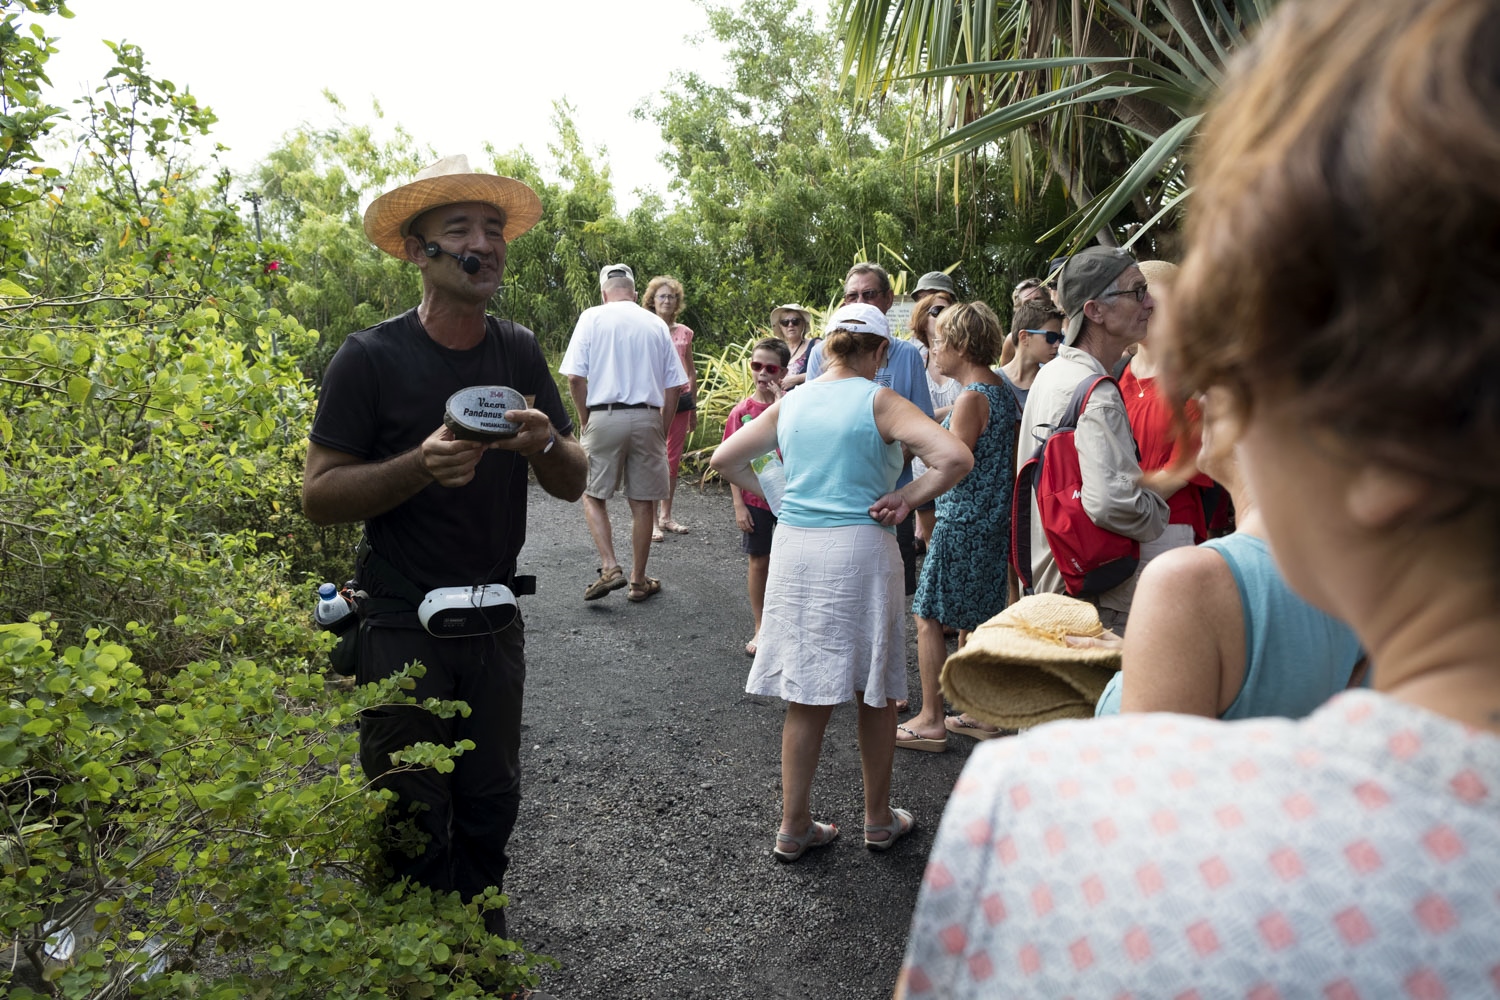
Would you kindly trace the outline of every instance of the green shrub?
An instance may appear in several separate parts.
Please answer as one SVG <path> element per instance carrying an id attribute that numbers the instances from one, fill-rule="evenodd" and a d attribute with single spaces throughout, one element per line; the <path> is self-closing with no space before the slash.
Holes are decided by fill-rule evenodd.
<path id="1" fill-rule="evenodd" d="M 130 983 L 136 996 L 317 998 L 482 996 L 535 984 L 538 957 L 484 932 L 482 910 L 504 902 L 498 894 L 473 903 L 403 884 L 382 886 L 371 849 L 390 793 L 372 792 L 346 762 L 356 750 L 352 722 L 360 708 L 402 700 L 403 677 L 330 701 L 321 674 L 303 669 L 305 646 L 326 645 L 327 636 L 290 627 L 280 638 L 291 656 L 279 668 L 243 659 L 189 663 L 153 692 L 128 648 L 94 631 L 81 646 L 54 649 L 57 624 L 40 617 L 32 622 L 0 626 L 0 788 L 4 811 L 0 835 L 0 922 L 14 946 L 0 976 L 11 997 L 116 997 Z M 450 769 L 457 750 L 421 745 L 408 752 L 408 765 Z M 467 710 L 458 703 L 427 703 L 439 715 Z"/>

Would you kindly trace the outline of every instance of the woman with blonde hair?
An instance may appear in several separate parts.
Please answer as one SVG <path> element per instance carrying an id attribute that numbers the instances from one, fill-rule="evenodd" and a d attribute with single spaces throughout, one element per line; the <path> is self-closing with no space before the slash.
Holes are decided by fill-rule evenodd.
<path id="1" fill-rule="evenodd" d="M 1011 483 L 1015 462 L 1016 433 L 1020 415 L 1013 394 L 992 368 L 1004 336 L 999 319 L 986 303 L 976 302 L 948 307 L 938 315 L 929 345 L 935 361 L 943 373 L 963 387 L 943 424 L 969 448 L 975 460 L 972 471 L 936 501 L 936 523 L 912 606 L 916 622 L 922 698 L 921 711 L 898 728 L 897 747 L 937 752 L 945 749 L 949 730 L 985 737 L 996 735 L 962 716 L 945 717 L 939 677 L 946 657 L 944 626 L 957 628 L 960 649 L 971 631 L 1007 606 Z"/>
<path id="2" fill-rule="evenodd" d="M 782 816 L 773 851 L 778 860 L 794 861 L 809 849 L 832 843 L 838 826 L 812 819 L 811 790 L 825 728 L 836 705 L 855 699 L 864 788 L 864 842 L 870 850 L 885 851 L 914 827 L 912 814 L 889 803 L 895 732 L 895 701 L 906 696 L 904 571 L 893 528 L 915 507 L 948 489 L 969 470 L 973 459 L 963 444 L 899 394 L 874 382 L 875 374 L 886 361 L 891 341 L 884 313 L 872 305 L 857 302 L 842 306 L 830 319 L 822 374 L 777 401 L 720 445 L 710 463 L 729 481 L 743 490 L 762 493 L 750 461 L 778 447 L 784 462 L 785 489 L 772 548 L 758 647 L 746 689 L 751 694 L 781 697 L 788 702 L 782 741 Z M 903 466 L 903 446 L 924 458 L 929 471 L 898 490 L 894 488 Z"/>
<path id="3" fill-rule="evenodd" d="M 652 542 L 664 541 L 664 532 L 687 534 L 690 530 L 673 519 L 672 510 L 686 436 L 697 426 L 696 396 L 697 376 L 692 349 L 694 330 L 675 321 L 685 305 L 683 287 L 674 277 L 659 275 L 651 279 L 641 296 L 641 306 L 660 317 L 668 326 L 674 346 L 690 382 L 680 395 L 677 410 L 667 434 L 667 451 L 670 479 L 668 497 L 660 501 L 652 533 Z"/>
<path id="4" fill-rule="evenodd" d="M 1306 718 L 1221 721 L 1159 712 L 1052 724 L 976 750 L 949 802 L 918 902 L 899 992 L 912 998 L 1006 996 L 1494 997 L 1500 908 L 1500 234 L 1500 0 L 1284 0 L 1232 67 L 1196 147 L 1184 261 L 1164 305 L 1162 374 L 1177 398 L 1222 389 L 1212 433 L 1235 444 L 1273 557 L 1294 591 L 1352 628 L 1368 654 L 1374 689 L 1340 692 Z"/>

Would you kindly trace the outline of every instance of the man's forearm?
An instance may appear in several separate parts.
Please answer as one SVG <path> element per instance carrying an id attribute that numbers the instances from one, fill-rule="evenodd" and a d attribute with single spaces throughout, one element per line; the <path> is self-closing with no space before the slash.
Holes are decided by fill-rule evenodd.
<path id="1" fill-rule="evenodd" d="M 315 523 L 323 525 L 364 521 L 389 511 L 413 496 L 435 480 L 424 464 L 420 446 L 381 462 L 316 462 L 315 452 L 310 452 L 308 474 L 304 477 L 303 506 L 305 515 Z"/>
<path id="2" fill-rule="evenodd" d="M 587 424 L 589 416 L 587 405 L 587 379 L 579 376 L 567 375 L 569 394 L 574 404 L 580 436 Z"/>
<path id="3" fill-rule="evenodd" d="M 587 455 L 581 445 L 570 437 L 558 434 L 551 449 L 544 454 L 539 452 L 529 457 L 539 485 L 550 495 L 572 502 L 580 498 L 586 486 L 588 469 Z"/>
<path id="4" fill-rule="evenodd" d="M 669 432 L 671 423 L 675 417 L 678 402 L 682 393 L 684 385 L 665 389 L 662 413 L 664 434 Z"/>

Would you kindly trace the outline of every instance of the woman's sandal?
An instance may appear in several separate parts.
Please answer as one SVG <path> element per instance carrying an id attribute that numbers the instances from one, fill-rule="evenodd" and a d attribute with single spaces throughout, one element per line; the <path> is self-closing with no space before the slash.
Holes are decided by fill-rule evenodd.
<path id="1" fill-rule="evenodd" d="M 997 727 L 990 727 L 971 719 L 967 715 L 960 714 L 945 716 L 945 728 L 951 733 L 968 736 L 980 741 L 1016 734 L 1016 730 L 1009 730 Z"/>
<path id="2" fill-rule="evenodd" d="M 643 583 L 629 582 L 629 592 L 626 598 L 631 602 L 642 602 L 661 591 L 661 583 L 659 579 L 647 577 Z"/>
<path id="3" fill-rule="evenodd" d="M 837 838 L 839 831 L 835 824 L 813 821 L 801 837 L 795 837 L 789 834 L 778 832 L 773 853 L 780 862 L 792 862 L 797 860 L 809 849 L 828 845 Z"/>
<path id="4" fill-rule="evenodd" d="M 676 534 L 681 534 L 685 535 L 690 533 L 690 529 L 671 519 L 658 522 L 658 527 L 663 530 Z"/>
<path id="5" fill-rule="evenodd" d="M 892 807 L 893 821 L 886 825 L 874 825 L 866 824 L 864 828 L 864 840 L 866 848 L 873 851 L 887 851 L 902 837 L 911 832 L 915 825 L 914 818 L 910 812 L 902 808 Z M 872 840 L 871 835 L 882 833 L 887 835 L 884 839 Z"/>
<path id="6" fill-rule="evenodd" d="M 745 652 L 747 656 L 754 657 L 758 651 L 758 633 L 754 637 L 745 644 Z"/>

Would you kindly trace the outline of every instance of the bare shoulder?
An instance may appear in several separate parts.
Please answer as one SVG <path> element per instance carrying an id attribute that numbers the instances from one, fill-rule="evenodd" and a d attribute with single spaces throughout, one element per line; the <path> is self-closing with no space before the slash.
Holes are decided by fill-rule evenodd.
<path id="1" fill-rule="evenodd" d="M 1142 612 L 1148 617 L 1158 611 L 1179 618 L 1185 609 L 1192 609 L 1202 624 L 1213 629 L 1226 618 L 1240 615 L 1239 594 L 1233 575 L 1226 561 L 1215 550 L 1194 546 L 1186 546 L 1166 551 L 1154 559 L 1142 570 L 1132 605 L 1132 621 Z"/>

